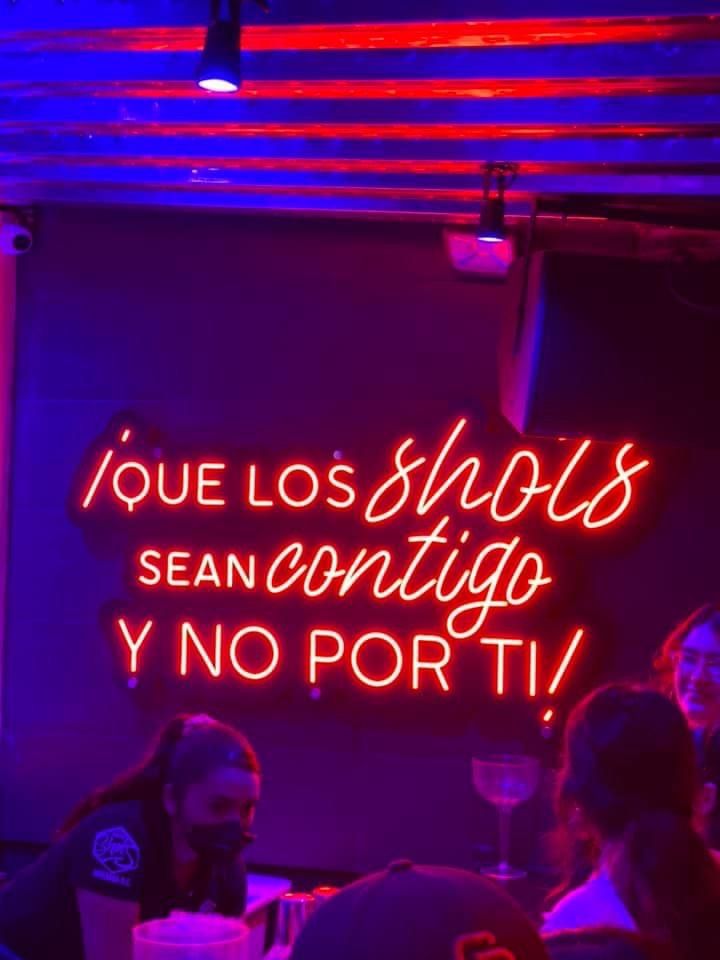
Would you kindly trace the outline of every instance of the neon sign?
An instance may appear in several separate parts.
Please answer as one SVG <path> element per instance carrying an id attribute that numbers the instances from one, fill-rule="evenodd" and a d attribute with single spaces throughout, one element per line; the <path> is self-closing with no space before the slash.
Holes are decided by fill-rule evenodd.
<path id="1" fill-rule="evenodd" d="M 184 597 L 207 595 L 301 598 L 310 612 L 317 603 L 342 605 L 345 598 L 361 597 L 374 606 L 395 602 L 411 613 L 431 606 L 441 623 L 398 637 L 383 628 L 354 632 L 315 622 L 304 635 L 304 681 L 315 687 L 340 669 L 364 689 L 400 688 L 451 693 L 457 651 L 470 643 L 487 657 L 490 687 L 499 698 L 520 687 L 529 699 L 544 698 L 544 721 L 553 715 L 547 702 L 558 694 L 588 641 L 586 629 L 576 624 L 570 627 L 559 655 L 549 656 L 536 637 L 512 636 L 495 623 L 505 610 L 529 606 L 556 582 L 548 558 L 515 527 L 521 519 L 596 537 L 628 517 L 651 464 L 631 442 L 614 447 L 587 440 L 557 443 L 555 463 L 528 448 L 514 449 L 494 471 L 478 451 L 465 452 L 470 423 L 460 416 L 432 450 L 424 449 L 415 436 L 403 437 L 391 451 L 388 467 L 372 478 L 337 452 L 325 466 L 299 460 L 273 468 L 254 460 L 240 463 L 218 457 L 194 459 L 147 455 L 138 430 L 124 425 L 99 452 L 81 481 L 78 508 L 81 519 L 99 511 L 125 518 L 136 532 L 138 545 L 129 558 L 129 574 L 135 590 L 150 602 L 153 595 Z M 285 640 L 267 623 L 218 623 L 202 626 L 181 615 L 172 629 L 178 677 L 233 678 L 248 684 L 261 684 L 285 670 Z M 348 516 L 358 532 L 385 539 L 383 545 L 348 543 L 342 535 L 312 545 L 299 536 L 262 551 L 244 542 L 235 549 L 217 549 L 198 542 L 166 544 L 142 538 L 144 516 L 199 517 L 223 514 L 248 518 L 314 516 Z M 118 615 L 112 625 L 131 677 L 142 673 L 145 653 L 161 628 L 155 618 Z"/>

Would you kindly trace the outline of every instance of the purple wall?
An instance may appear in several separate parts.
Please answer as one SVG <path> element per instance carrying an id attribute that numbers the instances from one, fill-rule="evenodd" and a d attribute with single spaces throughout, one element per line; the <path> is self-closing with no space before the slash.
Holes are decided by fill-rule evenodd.
<path id="1" fill-rule="evenodd" d="M 406 430 L 433 436 L 461 411 L 486 428 L 490 447 L 512 442 L 495 414 L 495 344 L 507 293 L 503 287 L 462 282 L 450 272 L 437 228 L 141 213 L 45 211 L 33 253 L 19 262 L 18 340 L 8 617 L 4 686 L 5 760 L 2 835 L 15 840 L 46 839 L 72 801 L 131 761 L 161 719 L 180 706 L 215 708 L 244 726 L 261 754 L 267 776 L 254 856 L 259 862 L 363 870 L 399 855 L 464 864 L 489 823 L 470 787 L 469 761 L 474 748 L 502 725 L 522 739 L 528 720 L 521 707 L 502 713 L 465 693 L 454 702 L 423 702 L 401 697 L 390 703 L 359 697 L 314 705 L 301 690 L 285 690 L 271 697 L 215 697 L 211 687 L 175 688 L 154 699 L 123 684 L 99 621 L 102 605 L 123 595 L 124 554 L 102 549 L 72 520 L 68 507 L 76 471 L 88 448 L 120 410 L 132 410 L 176 440 L 221 448 L 227 443 L 277 454 L 304 449 L 327 457 L 334 449 L 384 452 Z M 552 556 L 565 552 L 567 589 L 532 630 L 582 616 L 595 625 L 594 677 L 645 671 L 652 648 L 673 620 L 718 591 L 714 543 L 720 517 L 717 499 L 720 457 L 657 453 L 658 463 L 642 526 L 597 549 L 555 539 Z M 287 608 L 287 624 L 303 614 Z"/>

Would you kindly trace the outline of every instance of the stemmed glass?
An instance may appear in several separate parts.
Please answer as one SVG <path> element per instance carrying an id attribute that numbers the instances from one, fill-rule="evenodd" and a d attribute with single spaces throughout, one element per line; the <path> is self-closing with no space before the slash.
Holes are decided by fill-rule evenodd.
<path id="1" fill-rule="evenodd" d="M 537 758 L 516 754 L 502 754 L 472 759 L 473 784 L 476 792 L 498 809 L 499 845 L 499 863 L 482 871 L 487 875 L 502 881 L 526 877 L 526 872 L 510 865 L 510 854 L 511 815 L 514 807 L 529 800 L 535 793 L 539 782 L 540 766 Z"/>

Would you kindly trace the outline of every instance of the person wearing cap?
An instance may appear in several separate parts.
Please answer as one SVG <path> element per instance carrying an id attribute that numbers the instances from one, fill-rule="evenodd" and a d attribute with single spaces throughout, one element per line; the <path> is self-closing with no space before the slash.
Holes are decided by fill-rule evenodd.
<path id="1" fill-rule="evenodd" d="M 408 861 L 397 861 L 383 871 L 366 876 L 342 890 L 317 909 L 301 932 L 292 951 L 291 960 L 451 960 L 455 957 L 468 960 L 547 960 L 547 955 L 539 935 L 517 904 L 502 890 L 476 874 L 456 868 L 436 866 L 417 866 Z"/>
<path id="2" fill-rule="evenodd" d="M 0 958 L 16 957 L 20 960 L 44 960 L 58 956 L 65 960 L 132 960 L 132 928 L 142 920 L 164 917 L 174 910 L 241 916 L 245 907 L 247 887 L 241 852 L 248 841 L 260 789 L 260 767 L 250 744 L 236 729 L 204 716 L 178 716 L 165 727 L 144 763 L 83 801 L 68 818 L 56 843 L 0 893 Z"/>

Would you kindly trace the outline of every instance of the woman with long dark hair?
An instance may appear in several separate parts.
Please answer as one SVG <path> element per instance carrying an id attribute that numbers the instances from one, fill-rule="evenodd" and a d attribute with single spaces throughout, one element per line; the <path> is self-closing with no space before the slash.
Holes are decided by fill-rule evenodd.
<path id="1" fill-rule="evenodd" d="M 563 767 L 559 778 L 557 804 L 559 817 L 571 843 L 580 834 L 595 857 L 590 878 L 566 894 L 546 917 L 544 933 L 602 927 L 636 931 L 670 947 L 676 960 L 687 960 L 720 955 L 720 868 L 694 826 L 695 807 L 700 787 L 691 733 L 680 709 L 660 692 L 628 685 L 611 685 L 592 694 L 572 712 L 566 732 Z"/>
<path id="2" fill-rule="evenodd" d="M 59 955 L 65 960 L 131 960 L 133 927 L 140 920 L 166 916 L 173 910 L 211 911 L 233 916 L 243 915 L 246 896 L 246 877 L 240 854 L 247 841 L 259 795 L 260 767 L 249 742 L 233 728 L 204 716 L 178 716 L 165 727 L 145 762 L 82 802 L 65 824 L 56 843 L 37 862 L 22 872 L 0 896 L 0 944 L 23 960 L 42 960 Z"/>

